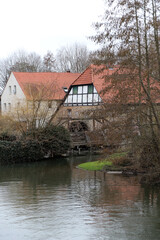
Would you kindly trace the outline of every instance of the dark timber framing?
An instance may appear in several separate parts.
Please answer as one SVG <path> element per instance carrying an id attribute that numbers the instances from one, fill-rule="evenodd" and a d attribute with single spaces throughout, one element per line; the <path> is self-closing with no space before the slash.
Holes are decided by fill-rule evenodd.
<path id="1" fill-rule="evenodd" d="M 102 101 L 97 91 L 93 85 L 94 84 L 90 84 L 86 85 L 76 85 L 72 87 L 64 103 L 64 106 L 89 106 L 98 105 L 102 103 Z"/>

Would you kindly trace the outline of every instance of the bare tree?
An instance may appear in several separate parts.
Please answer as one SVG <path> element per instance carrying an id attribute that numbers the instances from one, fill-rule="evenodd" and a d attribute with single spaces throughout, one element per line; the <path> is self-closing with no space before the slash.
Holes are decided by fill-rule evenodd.
<path id="1" fill-rule="evenodd" d="M 46 55 L 44 55 L 43 60 L 43 68 L 45 72 L 51 72 L 55 71 L 55 61 L 56 61 L 52 52 L 48 51 Z"/>
<path id="2" fill-rule="evenodd" d="M 56 111 L 57 105 L 57 101 L 53 101 L 53 97 L 55 93 L 56 95 L 57 89 L 56 85 L 52 82 L 50 81 L 45 83 L 26 83 L 24 87 L 27 94 L 27 98 L 22 100 L 17 99 L 14 104 L 13 108 L 9 111 L 6 112 L 2 115 L 8 116 L 12 119 L 17 122 L 17 127 L 20 131 L 20 132 L 25 134 L 27 127 L 31 131 L 37 128 L 44 128 L 48 123 L 52 117 L 53 113 Z"/>
<path id="3" fill-rule="evenodd" d="M 80 72 L 84 71 L 89 64 L 89 51 L 88 51 L 86 46 L 81 44 L 76 43 L 70 46 L 65 46 L 61 48 L 57 51 L 56 58 L 56 63 L 57 71 L 62 72 L 70 70 L 72 72 Z"/>
<path id="4" fill-rule="evenodd" d="M 137 140 L 137 147 L 142 150 L 145 142 L 144 140 L 150 139 L 150 142 L 146 142 L 148 150 L 152 148 L 151 152 L 154 159 L 158 159 L 160 156 L 159 138 L 160 128 L 160 118 L 159 109 L 156 103 L 159 101 L 160 91 L 160 78 L 159 71 L 160 67 L 159 54 L 159 38 L 160 16 L 159 12 L 160 6 L 160 2 L 157 0 L 130 0 L 126 1 L 122 0 L 106 0 L 106 11 L 102 21 L 95 24 L 95 29 L 97 30 L 97 34 L 90 39 L 103 46 L 103 48 L 98 58 L 100 59 L 102 55 L 102 61 L 104 64 L 103 57 L 106 53 L 106 49 L 110 49 L 110 52 L 114 52 L 116 57 L 113 58 L 113 64 L 118 63 L 120 66 L 119 70 L 111 76 L 106 76 L 106 84 L 104 95 L 109 91 L 115 91 L 114 94 L 115 98 L 113 100 L 112 105 L 107 104 L 107 111 L 113 113 L 118 124 L 114 125 L 115 121 L 110 121 L 110 126 L 112 126 L 112 133 L 115 125 L 116 126 L 115 131 L 116 134 L 116 129 L 133 129 L 133 125 L 137 127 L 142 140 L 141 143 Z M 127 118 L 125 120 L 120 116 L 124 116 L 120 110 L 126 111 Z M 124 131 L 118 131 L 120 133 L 122 132 L 121 137 L 125 136 Z M 130 108 L 126 108 L 127 103 L 130 104 Z M 131 119 L 130 123 L 127 119 Z M 108 86 L 107 83 L 112 83 Z M 134 136 L 133 131 L 132 132 L 132 136 Z"/>
<path id="5" fill-rule="evenodd" d="M 0 82 L 2 87 L 4 87 L 8 79 L 10 74 L 12 71 L 25 72 L 39 72 L 43 70 L 43 64 L 41 56 L 34 52 L 30 53 L 28 53 L 22 50 L 18 50 L 20 51 L 15 52 L 10 56 L 0 61 Z"/>

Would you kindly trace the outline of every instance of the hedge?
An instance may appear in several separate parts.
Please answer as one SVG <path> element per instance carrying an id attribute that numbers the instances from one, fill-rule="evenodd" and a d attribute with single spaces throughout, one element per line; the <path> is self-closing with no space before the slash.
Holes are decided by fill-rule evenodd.
<path id="1" fill-rule="evenodd" d="M 6 141 L 0 141 L 0 163 L 3 164 L 15 163 L 22 162 L 27 162 L 36 161 L 43 158 L 43 151 L 40 144 L 36 141 L 31 140 L 29 141 L 12 141 L 14 142 Z"/>
<path id="2" fill-rule="evenodd" d="M 37 161 L 42 159 L 47 155 L 50 157 L 52 157 L 60 155 L 64 153 L 69 149 L 70 145 L 70 136 L 68 132 L 65 128 L 61 127 L 56 127 L 52 125 L 42 129 L 34 129 L 34 131 L 27 132 L 20 140 L 11 141 L 11 139 L 6 137 L 7 141 L 0 139 L 0 163 L 3 164 L 15 163 L 24 162 L 28 162 Z"/>

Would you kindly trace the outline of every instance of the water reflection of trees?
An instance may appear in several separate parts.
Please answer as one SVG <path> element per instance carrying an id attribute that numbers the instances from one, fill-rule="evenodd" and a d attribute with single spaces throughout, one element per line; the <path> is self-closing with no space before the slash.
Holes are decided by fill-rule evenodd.
<path id="1" fill-rule="evenodd" d="M 74 177 L 77 181 L 77 191 L 79 191 L 81 195 L 82 194 L 85 199 L 85 201 L 92 205 L 97 206 L 100 204 L 114 205 L 112 204 L 118 205 L 127 201 L 130 203 L 137 200 L 137 199 L 142 198 L 143 194 L 143 190 L 138 182 L 138 179 L 133 177 L 129 178 L 122 177 L 121 175 L 116 175 L 106 174 L 105 179 L 103 173 L 97 173 L 95 177 L 93 172 L 89 172 L 78 170 L 77 170 L 73 172 L 72 177 Z"/>
<path id="2" fill-rule="evenodd" d="M 158 206 L 158 211 L 155 212 L 159 215 L 160 218 L 160 188 L 155 186 L 154 187 L 152 186 L 144 186 L 144 191 L 143 204 L 144 208 L 148 214 L 149 213 L 152 211 L 154 211 L 154 207 L 157 206 Z"/>
<path id="3" fill-rule="evenodd" d="M 108 236 L 112 237 L 108 239 L 137 239 L 143 239 L 141 240 L 152 239 L 157 240 L 157 236 L 159 236 L 160 232 L 159 226 L 160 212 L 160 189 L 151 187 L 142 187 L 139 183 L 138 177 L 124 177 L 120 175 L 108 175 L 104 178 L 103 173 L 97 173 L 96 177 L 94 177 L 94 173 L 80 170 L 75 170 L 72 175 L 72 179 L 74 178 L 77 191 L 77 194 L 81 196 L 81 201 L 83 202 L 83 206 L 87 209 L 88 213 L 94 220 L 97 231 L 100 229 L 103 236 L 107 233 L 107 237 Z M 107 228 L 103 228 L 104 224 Z"/>
<path id="4" fill-rule="evenodd" d="M 29 164 L 22 164 L 24 165 L 19 164 L 11 166 L 4 166 L 0 168 L 0 185 L 7 185 L 7 193 L 8 197 L 17 199 L 23 199 L 27 202 L 33 201 L 38 201 L 42 196 L 47 198 L 51 193 L 53 188 L 62 186 L 62 188 L 68 185 L 70 185 L 71 181 L 71 169 L 66 160 L 62 160 L 40 162 Z"/>

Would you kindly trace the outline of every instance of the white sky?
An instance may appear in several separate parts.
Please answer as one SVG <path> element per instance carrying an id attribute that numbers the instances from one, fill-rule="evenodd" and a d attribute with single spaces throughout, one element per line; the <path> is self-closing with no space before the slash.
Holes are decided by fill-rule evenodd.
<path id="1" fill-rule="evenodd" d="M 98 17 L 104 13 L 104 0 L 0 0 L 0 27 L 1 31 L 0 44 L 0 58 L 5 57 L 17 50 L 23 49 L 29 52 L 34 51 L 42 55 L 44 55 L 49 50 L 55 53 L 57 49 L 63 46 L 72 44 L 76 42 L 86 44 L 89 49 L 93 49 L 95 45 L 92 41 L 86 39 L 86 37 L 96 33 L 91 25 L 99 19 Z"/>

